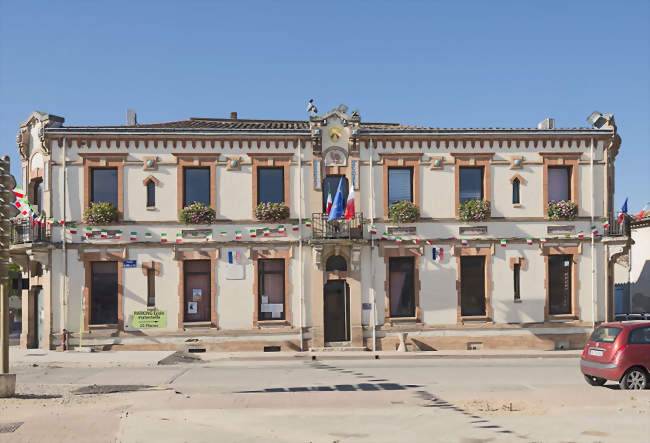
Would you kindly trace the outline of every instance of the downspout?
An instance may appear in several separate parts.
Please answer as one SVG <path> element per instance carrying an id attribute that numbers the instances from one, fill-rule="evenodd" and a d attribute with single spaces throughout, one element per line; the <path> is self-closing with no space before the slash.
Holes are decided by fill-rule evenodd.
<path id="1" fill-rule="evenodd" d="M 62 342 L 67 343 L 66 347 L 69 346 L 69 342 L 65 336 L 67 332 L 68 316 L 68 297 L 67 290 L 68 286 L 67 282 L 68 276 L 68 269 L 67 250 L 66 229 L 65 224 L 62 224 L 62 230 L 61 234 L 62 238 L 62 248 L 64 259 L 63 265 L 64 269 L 62 281 L 62 292 L 61 296 L 62 304 L 62 315 L 63 319 L 61 327 L 62 337 Z M 62 192 L 62 200 L 63 204 L 62 213 L 62 220 L 67 223 L 66 203 L 67 191 L 66 148 L 67 142 L 65 137 L 62 138 L 62 173 L 63 177 Z"/>
<path id="2" fill-rule="evenodd" d="M 374 249 L 374 238 L 371 234 L 371 283 L 372 305 L 372 319 L 371 323 L 372 329 L 372 349 L 373 353 L 376 352 L 376 303 L 375 280 Z M 374 224 L 374 197 L 373 162 L 372 139 L 371 137 L 369 141 L 370 165 L 370 171 L 369 175 L 370 183 L 370 215 L 371 229 Z"/>
<path id="3" fill-rule="evenodd" d="M 299 317 L 300 341 L 300 348 L 301 352 L 304 351 L 303 342 L 303 308 L 304 304 L 303 295 L 303 272 L 302 259 L 303 261 L 302 242 L 303 225 L 302 220 L 302 194 L 303 190 L 302 179 L 302 146 L 301 139 L 298 139 L 298 156 L 299 178 L 298 223 L 299 223 L 299 298 L 300 302 Z"/>
<path id="4" fill-rule="evenodd" d="M 597 318 L 597 304 L 595 292 L 595 272 L 596 272 L 594 259 L 595 255 L 594 248 L 595 250 L 595 235 L 594 231 L 591 227 L 594 226 L 595 197 L 594 190 L 594 141 L 591 137 L 590 146 L 590 159 L 591 203 L 591 225 L 590 225 L 591 233 L 591 287 L 592 309 L 592 321 L 594 329 L 595 329 Z"/>

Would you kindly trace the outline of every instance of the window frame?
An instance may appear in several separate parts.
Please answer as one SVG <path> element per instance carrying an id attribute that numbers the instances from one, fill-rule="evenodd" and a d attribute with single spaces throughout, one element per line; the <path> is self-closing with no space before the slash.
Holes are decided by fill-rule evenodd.
<path id="1" fill-rule="evenodd" d="M 406 201 L 414 202 L 414 191 L 413 187 L 414 183 L 414 168 L 411 166 L 389 166 L 388 169 L 388 180 L 387 184 L 388 190 L 388 197 L 387 202 L 388 206 L 395 203 L 399 201 L 403 201 L 405 200 L 397 200 L 391 203 L 391 171 L 405 170 L 410 172 L 409 177 L 409 183 L 410 199 Z"/>
<path id="2" fill-rule="evenodd" d="M 519 178 L 514 178 L 514 179 L 512 183 L 512 204 L 515 205 L 520 205 L 521 203 L 521 184 Z"/>
<path id="3" fill-rule="evenodd" d="M 90 178 L 90 203 L 97 203 L 104 202 L 103 200 L 95 201 L 94 195 L 95 193 L 95 171 L 115 171 L 115 175 L 114 179 L 115 181 L 116 195 L 115 194 L 116 200 L 115 202 L 109 202 L 117 208 L 118 207 L 119 193 L 119 172 L 117 167 L 92 167 L 90 170 L 91 177 Z"/>
<path id="4" fill-rule="evenodd" d="M 388 169 L 394 167 L 412 167 L 412 201 L 422 212 L 421 201 L 420 180 L 422 161 L 421 162 L 422 153 L 380 153 L 382 164 L 382 192 L 383 214 L 384 219 L 388 219 Z"/>
<path id="5" fill-rule="evenodd" d="M 251 173 L 252 177 L 252 181 L 251 218 L 256 219 L 255 214 L 258 203 L 258 168 L 275 167 L 279 167 L 283 168 L 283 191 L 284 199 L 283 204 L 289 207 L 291 214 L 291 189 L 290 172 L 291 160 L 294 155 L 293 151 L 290 153 L 248 153 L 252 163 Z"/>
<path id="6" fill-rule="evenodd" d="M 572 191 L 571 187 L 573 170 L 572 172 L 572 166 L 563 166 L 556 165 L 552 166 L 548 166 L 549 181 L 547 185 L 547 194 L 551 194 L 548 188 L 551 184 L 550 178 L 551 176 L 551 171 L 555 170 L 559 170 L 566 171 L 566 186 L 567 194 L 566 198 L 556 199 L 551 199 L 551 195 L 547 195 L 547 204 L 553 201 L 572 201 Z"/>
<path id="7" fill-rule="evenodd" d="M 193 167 L 189 167 L 185 166 L 187 167 L 183 167 L 182 174 L 183 185 L 182 196 L 182 208 L 186 207 L 190 204 L 197 201 L 192 199 L 192 202 L 188 202 L 187 195 L 187 189 L 186 185 L 187 179 L 187 170 L 200 170 L 207 171 L 208 175 L 208 202 L 211 207 L 212 197 L 216 190 L 211 189 L 211 172 L 209 167 L 201 166 Z M 206 202 L 200 202 L 205 203 Z"/>
<path id="8" fill-rule="evenodd" d="M 285 186 L 284 179 L 284 174 L 285 172 L 283 167 L 271 166 L 260 167 L 256 168 L 257 178 L 257 184 L 256 182 L 257 190 L 257 204 L 266 203 L 270 202 L 262 202 L 260 199 L 260 187 L 264 188 L 261 178 L 262 172 L 272 170 L 281 171 L 282 175 L 280 183 L 280 187 L 281 191 L 280 194 L 283 198 L 279 201 L 270 203 L 276 203 L 287 204 L 284 200 L 285 196 L 284 187 Z"/>
<path id="9" fill-rule="evenodd" d="M 492 208 L 491 201 L 492 192 L 491 191 L 491 166 L 494 153 L 450 153 L 454 157 L 455 193 L 455 216 L 459 218 L 460 200 L 460 167 L 483 167 L 482 200 L 487 201 L 490 205 L 490 212 Z M 492 216 L 488 213 L 488 217 Z"/>
<path id="10" fill-rule="evenodd" d="M 569 193 L 571 201 L 578 205 L 580 200 L 579 189 L 579 165 L 580 153 L 558 153 L 540 152 L 539 154 L 543 160 L 543 178 L 542 189 L 543 193 L 542 208 L 544 218 L 548 220 L 548 185 L 549 181 L 548 172 L 549 167 L 556 166 L 571 166 L 570 177 L 570 188 Z M 577 210 L 581 211 L 579 205 Z"/>
<path id="11" fill-rule="evenodd" d="M 155 308 L 156 304 L 155 287 L 155 282 L 156 270 L 152 268 L 146 269 L 147 285 L 147 308 Z"/>
<path id="12" fill-rule="evenodd" d="M 467 320 L 472 321 L 480 321 L 491 322 L 493 318 L 492 297 L 492 281 L 491 277 L 492 257 L 494 254 L 494 245 L 487 247 L 454 247 L 452 252 L 456 259 L 457 278 L 456 282 L 457 294 L 457 323 L 460 324 Z M 484 276 L 485 311 L 486 315 L 482 316 L 463 316 L 461 310 L 461 258 L 465 256 L 485 256 L 484 266 L 485 278 Z"/>
<path id="13" fill-rule="evenodd" d="M 269 325 L 274 326 L 280 325 L 287 326 L 291 325 L 291 304 L 290 300 L 291 284 L 288 279 L 289 275 L 289 266 L 291 259 L 291 252 L 288 250 L 276 250 L 271 249 L 267 250 L 252 250 L 250 257 L 254 267 L 253 271 L 254 278 L 252 291 L 253 301 L 253 327 Z M 259 261 L 264 259 L 284 259 L 284 298 L 283 319 L 259 320 L 259 314 L 261 301 L 260 290 L 260 282 Z"/>
<path id="14" fill-rule="evenodd" d="M 146 192 L 146 208 L 148 209 L 157 207 L 156 206 L 156 182 L 155 184 L 152 180 L 148 180 L 145 186 Z"/>
<path id="15" fill-rule="evenodd" d="M 576 246 L 542 246 L 542 252 L 545 262 L 545 290 L 546 294 L 545 309 L 545 321 L 556 320 L 576 320 L 580 318 L 580 308 L 578 300 L 578 295 L 579 275 L 578 271 L 579 267 L 579 257 L 582 253 L 582 245 Z M 571 313 L 567 314 L 550 314 L 549 257 L 553 255 L 567 255 L 572 256 L 571 283 Z"/>
<path id="16" fill-rule="evenodd" d="M 385 275 L 390 276 L 390 258 L 397 257 L 414 257 L 414 284 L 415 298 L 414 302 L 415 308 L 415 317 L 401 317 L 391 318 L 390 309 L 390 305 L 389 278 L 384 278 L 384 297 L 385 301 L 384 308 L 384 320 L 386 324 L 392 324 L 393 322 L 408 323 L 422 323 L 422 311 L 420 305 L 420 299 L 421 285 L 419 268 L 421 258 L 424 252 L 421 248 L 388 248 L 383 245 L 379 245 L 379 256 L 384 257 L 385 271 Z"/>
<path id="17" fill-rule="evenodd" d="M 521 302 L 521 264 L 516 262 L 513 266 L 513 278 L 514 302 Z"/>
<path id="18" fill-rule="evenodd" d="M 186 154 L 172 153 L 177 159 L 177 211 L 179 212 L 184 208 L 185 194 L 184 172 L 185 168 L 209 168 L 210 172 L 209 176 L 210 194 L 210 207 L 216 211 L 216 163 L 218 156 L 214 154 L 202 154 L 198 153 L 192 154 Z"/>
<path id="19" fill-rule="evenodd" d="M 484 201 L 485 193 L 485 168 L 482 166 L 459 166 L 459 172 L 458 184 L 459 188 L 458 192 L 459 204 L 462 204 L 466 202 L 461 201 L 462 187 L 462 181 L 463 171 L 476 171 L 476 170 L 480 171 L 480 185 L 481 187 L 480 192 L 480 196 L 478 199 L 474 198 L 469 199 L 465 201 L 477 200 Z"/>
<path id="20" fill-rule="evenodd" d="M 124 163 L 128 155 L 127 153 L 114 153 L 108 154 L 86 153 L 82 153 L 77 154 L 83 159 L 84 177 L 84 211 L 88 208 L 92 201 L 91 185 L 92 177 L 92 169 L 111 168 L 117 168 L 117 204 L 116 208 L 118 213 L 118 221 L 122 220 L 124 216 L 124 192 L 123 169 Z"/>

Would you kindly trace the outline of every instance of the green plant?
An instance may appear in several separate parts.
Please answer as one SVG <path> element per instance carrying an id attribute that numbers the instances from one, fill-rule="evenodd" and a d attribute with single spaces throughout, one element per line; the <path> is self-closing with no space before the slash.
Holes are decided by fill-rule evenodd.
<path id="1" fill-rule="evenodd" d="M 179 220 L 185 224 L 210 224 L 216 222 L 216 214 L 214 209 L 200 202 L 194 202 L 181 210 L 179 214 Z"/>
<path id="2" fill-rule="evenodd" d="M 460 220 L 467 222 L 483 221 L 487 219 L 490 215 L 490 202 L 483 200 L 469 200 L 460 204 L 459 209 L 459 216 Z"/>
<path id="3" fill-rule="evenodd" d="M 271 222 L 277 222 L 288 218 L 290 213 L 289 208 L 285 205 L 281 203 L 261 203 L 256 206 L 255 214 L 256 218 L 260 221 Z"/>
<path id="4" fill-rule="evenodd" d="M 416 221 L 419 217 L 419 208 L 413 203 L 409 201 L 398 201 L 389 206 L 388 213 L 388 217 L 391 222 L 396 224 L 403 223 L 411 223 Z"/>
<path id="5" fill-rule="evenodd" d="M 89 207 L 84 212 L 84 222 L 89 225 L 100 225 L 109 224 L 117 220 L 118 216 L 117 210 L 111 203 L 105 202 L 91 203 Z"/>
<path id="6" fill-rule="evenodd" d="M 558 201 L 552 201 L 548 203 L 547 214 L 550 220 L 572 220 L 576 218 L 577 212 L 577 204 L 571 201 L 567 200 L 562 200 Z"/>

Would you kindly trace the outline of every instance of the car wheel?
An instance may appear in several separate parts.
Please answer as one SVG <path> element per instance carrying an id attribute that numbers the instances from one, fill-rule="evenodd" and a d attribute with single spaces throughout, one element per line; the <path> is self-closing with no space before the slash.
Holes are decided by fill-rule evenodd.
<path id="1" fill-rule="evenodd" d="M 622 389 L 637 390 L 641 390 L 645 389 L 648 384 L 648 376 L 646 372 L 641 368 L 636 367 L 628 370 L 622 378 L 619 384 Z"/>
<path id="2" fill-rule="evenodd" d="M 602 386 L 606 383 L 606 379 L 588 375 L 584 374 L 583 374 L 585 379 L 589 385 L 594 386 Z"/>

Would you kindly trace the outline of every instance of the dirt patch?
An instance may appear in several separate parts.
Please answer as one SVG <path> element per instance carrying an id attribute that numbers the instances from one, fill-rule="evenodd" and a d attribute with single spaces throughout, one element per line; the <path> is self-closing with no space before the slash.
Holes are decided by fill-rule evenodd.
<path id="1" fill-rule="evenodd" d="M 546 412 L 546 408 L 540 404 L 533 404 L 521 401 L 486 400 L 470 400 L 472 401 L 455 402 L 453 403 L 469 412 L 490 415 L 508 415 L 512 414 L 533 415 L 544 415 Z"/>
<path id="2" fill-rule="evenodd" d="M 70 391 L 74 394 L 79 395 L 91 395 L 104 394 L 139 391 L 147 390 L 153 387 L 149 385 L 95 385 L 86 386 Z"/>
<path id="3" fill-rule="evenodd" d="M 203 361 L 197 354 L 186 352 L 178 351 L 159 361 L 157 365 L 171 365 L 187 363 L 197 363 Z"/>

